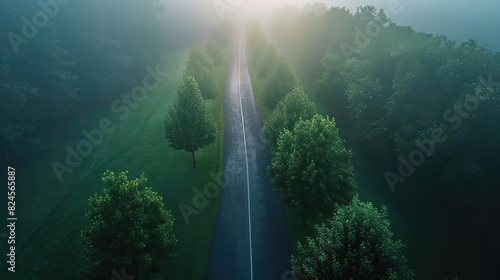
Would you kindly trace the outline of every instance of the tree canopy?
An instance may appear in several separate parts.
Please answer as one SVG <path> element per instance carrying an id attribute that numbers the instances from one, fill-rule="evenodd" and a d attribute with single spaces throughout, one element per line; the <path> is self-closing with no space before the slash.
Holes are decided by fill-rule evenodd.
<path id="1" fill-rule="evenodd" d="M 348 204 L 356 191 L 356 185 L 353 168 L 351 161 L 352 153 L 344 147 L 344 142 L 340 137 L 333 119 L 326 118 L 316 114 L 312 119 L 299 121 L 292 131 L 285 129 L 278 139 L 278 148 L 268 169 L 269 176 L 274 187 L 283 195 L 285 204 L 295 209 L 303 219 L 304 227 L 307 218 L 321 213 L 330 215 L 337 205 Z"/>
<path id="2" fill-rule="evenodd" d="M 208 111 L 208 106 L 202 97 L 196 81 L 193 77 L 185 76 L 181 81 L 177 90 L 177 96 L 175 102 L 172 106 L 165 120 L 164 125 L 165 133 L 166 137 L 169 141 L 169 146 L 177 150 L 184 150 L 192 153 L 193 161 L 193 167 L 196 167 L 195 152 L 202 147 L 207 146 L 215 142 L 217 127 L 215 121 Z"/>
<path id="3" fill-rule="evenodd" d="M 282 100 L 278 102 L 276 110 L 273 111 L 271 115 L 266 121 L 263 128 L 264 137 L 270 142 L 271 145 L 276 145 L 279 136 L 285 129 L 291 131 L 292 131 L 295 125 L 301 120 L 310 120 L 316 113 L 316 108 L 313 102 L 309 100 L 307 95 L 302 88 L 295 88 L 292 92 L 288 93 Z"/>
<path id="4" fill-rule="evenodd" d="M 411 177 L 414 184 L 432 187 L 436 183 L 454 190 L 463 189 L 463 198 L 467 197 L 465 185 L 472 184 L 482 176 L 484 180 L 495 180 L 494 166 L 498 166 L 499 160 L 500 149 L 495 143 L 484 138 L 500 140 L 500 131 L 492 128 L 500 123 L 499 117 L 494 108 L 499 108 L 499 88 L 491 85 L 500 72 L 500 55 L 474 40 L 458 43 L 444 36 L 417 32 L 410 27 L 397 25 L 391 21 L 384 11 L 370 6 L 360 7 L 353 13 L 344 8 L 331 7 L 325 12 L 297 11 L 284 8 L 274 14 L 270 29 L 278 39 L 276 43 L 297 71 L 304 84 L 312 86 L 317 98 L 318 110 L 334 117 L 344 136 L 356 150 L 363 151 L 363 157 L 373 162 L 382 170 L 395 170 L 401 162 L 399 156 L 408 158 L 413 151 L 420 149 L 417 143 L 425 142 L 435 130 L 446 136 L 446 143 L 433 143 L 436 148 L 424 159 L 431 174 L 427 172 Z M 406 179 L 401 177 L 400 182 Z"/>
<path id="5" fill-rule="evenodd" d="M 279 58 L 275 65 L 273 69 L 269 74 L 264 89 L 264 103 L 267 108 L 274 109 L 279 101 L 286 96 L 286 94 L 293 91 L 298 85 L 298 81 L 296 76 L 287 62 L 283 58 Z"/>
<path id="6" fill-rule="evenodd" d="M 174 247 L 177 241 L 174 235 L 173 228 L 174 220 L 170 212 L 164 209 L 163 199 L 147 185 L 147 179 L 142 175 L 138 178 L 128 179 L 128 172 L 121 172 L 115 176 L 114 172 L 106 171 L 103 176 L 103 190 L 101 194 L 96 194 L 89 199 L 89 209 L 86 216 L 89 221 L 88 226 L 81 233 L 89 260 L 90 266 L 85 273 L 85 279 L 109 279 L 113 276 L 111 270 L 121 271 L 124 267 L 129 275 L 133 275 L 140 279 L 154 279 L 174 255 Z"/>
<path id="7" fill-rule="evenodd" d="M 370 202 L 361 202 L 358 198 L 354 198 L 350 204 L 339 207 L 330 219 L 326 223 L 316 226 L 316 234 L 312 237 L 307 237 L 305 242 L 298 242 L 297 251 L 292 257 L 292 275 L 298 279 L 309 279 L 313 280 L 336 279 L 407 280 L 414 278 L 414 273 L 408 266 L 403 251 L 404 246 L 401 240 L 395 240 L 390 225 L 387 215 L 387 210 L 384 206 L 379 210 L 373 207 Z"/>
<path id="8" fill-rule="evenodd" d="M 185 76 L 190 76 L 194 78 L 198 84 L 202 96 L 207 99 L 213 99 L 217 96 L 218 88 L 214 75 L 214 66 L 213 61 L 207 54 L 203 49 L 193 49 L 190 54 L 190 55 L 186 64 Z"/>

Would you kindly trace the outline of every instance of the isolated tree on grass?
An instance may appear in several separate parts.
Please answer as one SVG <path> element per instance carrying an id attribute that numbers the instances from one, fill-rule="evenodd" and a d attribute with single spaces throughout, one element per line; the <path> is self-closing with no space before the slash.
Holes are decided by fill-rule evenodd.
<path id="1" fill-rule="evenodd" d="M 401 240 L 395 240 L 391 231 L 386 209 L 384 205 L 380 211 L 374 208 L 370 202 L 360 202 L 356 197 L 351 204 L 339 208 L 327 223 L 316 227 L 316 234 L 313 238 L 307 237 L 305 243 L 298 243 L 297 251 L 292 257 L 292 274 L 295 279 L 321 280 L 328 279 L 356 279 L 385 280 L 406 280 L 414 278 L 414 273 L 407 265 L 407 261 L 402 252 L 404 246 Z"/>
<path id="2" fill-rule="evenodd" d="M 283 58 L 279 58 L 276 63 L 275 67 L 273 69 L 269 74 L 264 89 L 264 105 L 270 109 L 274 109 L 279 101 L 286 96 L 286 94 L 292 91 L 297 87 L 298 83 L 295 73 L 291 69 L 287 62 Z"/>
<path id="3" fill-rule="evenodd" d="M 117 176 L 112 172 L 106 171 L 103 176 L 103 193 L 92 196 L 89 200 L 89 210 L 86 216 L 91 222 L 81 233 L 91 266 L 85 274 L 85 279 L 111 279 L 113 270 L 120 274 L 124 267 L 126 274 L 138 277 L 135 279 L 153 279 L 175 254 L 173 248 L 177 241 L 174 235 L 173 228 L 174 219 L 169 211 L 165 210 L 161 197 L 147 185 L 147 180 L 143 175 L 137 179 L 128 180 L 128 172 L 121 172 Z"/>
<path id="4" fill-rule="evenodd" d="M 186 76 L 181 81 L 178 87 L 176 101 L 172 106 L 165 120 L 164 125 L 165 133 L 166 137 L 169 141 L 169 146 L 177 150 L 184 150 L 192 153 L 193 167 L 196 168 L 195 151 L 201 148 L 209 145 L 215 142 L 217 129 L 215 121 L 208 111 L 208 106 L 201 95 L 198 84 L 194 78 L 190 76 Z"/>
<path id="5" fill-rule="evenodd" d="M 286 129 L 291 131 L 300 120 L 307 120 L 312 118 L 317 113 L 314 103 L 309 100 L 308 97 L 302 88 L 295 88 L 292 92 L 287 94 L 277 105 L 276 109 L 266 121 L 263 129 L 264 135 L 271 145 L 275 146 L 277 144 L 277 140 L 280 134 Z"/>
<path id="6" fill-rule="evenodd" d="M 206 99 L 212 99 L 216 98 L 217 94 L 218 88 L 214 74 L 214 68 L 212 60 L 209 57 L 202 49 L 195 49 L 191 51 L 190 56 L 186 65 L 186 69 L 183 76 L 192 76 L 197 82 L 202 96 Z"/>
<path id="7" fill-rule="evenodd" d="M 352 153 L 344 147 L 344 142 L 340 137 L 334 121 L 316 114 L 311 120 L 302 120 L 297 123 L 292 131 L 285 129 L 278 139 L 278 148 L 268 169 L 269 176 L 275 188 L 283 194 L 285 204 L 295 209 L 303 220 L 303 226 L 306 226 L 306 218 L 322 213 L 329 215 L 333 212 L 336 206 L 349 203 L 355 193 L 356 186 L 353 169 L 351 162 Z"/>

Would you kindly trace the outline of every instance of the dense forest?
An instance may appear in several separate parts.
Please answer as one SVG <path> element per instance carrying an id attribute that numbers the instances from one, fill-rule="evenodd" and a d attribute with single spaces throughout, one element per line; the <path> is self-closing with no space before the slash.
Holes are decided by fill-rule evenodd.
<path id="1" fill-rule="evenodd" d="M 43 139 L 45 134 L 52 133 L 61 125 L 68 124 L 86 109 L 107 104 L 137 84 L 141 83 L 146 67 L 154 68 L 161 55 L 166 49 L 172 51 L 200 41 L 198 37 L 203 31 L 196 27 L 180 30 L 172 24 L 164 24 L 164 17 L 176 21 L 175 10 L 169 9 L 174 4 L 167 2 L 159 6 L 159 1 L 153 0 L 140 2 L 130 1 L 123 3 L 91 1 L 82 2 L 64 1 L 42 1 L 43 5 L 33 2 L 28 3 L 6 0 L 2 5 L 2 26 L 0 36 L 9 40 L 2 40 L 0 48 L 1 82 L 1 92 L 5 99 L 1 106 L 1 136 L 2 158 L 16 161 L 28 154 L 35 156 L 43 152 Z"/>
<path id="2" fill-rule="evenodd" d="M 458 231 L 464 235 L 453 244 L 476 239 L 489 240 L 482 245 L 462 244 L 462 250 L 480 252 L 484 259 L 476 262 L 473 257 L 468 258 L 473 265 L 484 267 L 485 278 L 492 277 L 491 249 L 498 224 L 486 218 L 498 211 L 495 196 L 498 181 L 495 170 L 499 163 L 499 149 L 495 143 L 500 138 L 497 127 L 500 122 L 498 114 L 499 106 L 500 54 L 471 39 L 465 42 L 456 42 L 442 35 L 433 35 L 415 31 L 410 27 L 397 25 L 390 20 L 384 11 L 370 6 L 359 7 L 355 12 L 317 3 L 299 9 L 292 6 L 283 7 L 274 13 L 269 23 L 265 23 L 262 29 L 256 22 L 250 30 L 254 45 L 250 45 L 257 79 L 262 79 L 265 85 L 262 89 L 262 107 L 274 108 L 276 103 L 283 98 L 277 109 L 268 113 L 264 134 L 275 146 L 277 162 L 283 162 L 283 154 L 293 149 L 293 142 L 289 137 L 315 140 L 315 136 L 300 136 L 298 121 L 312 118 L 316 109 L 309 109 L 308 99 L 294 97 L 291 88 L 301 85 L 316 105 L 317 111 L 332 117 L 346 146 L 353 150 L 357 180 L 365 185 L 360 191 L 363 198 L 372 199 L 403 212 L 416 211 L 421 214 L 409 215 L 417 225 L 443 223 L 435 231 L 445 227 L 450 234 Z M 294 189 L 278 187 L 285 197 L 296 197 L 289 204 L 317 214 L 324 213 L 321 203 L 330 203 L 324 191 L 319 191 L 315 200 L 306 202 L 305 193 L 292 194 Z M 292 175 L 276 167 L 274 161 L 269 173 L 275 185 L 292 186 L 292 182 L 282 183 Z M 279 97 L 265 87 L 284 87 L 285 79 L 292 84 Z M 429 278 L 435 271 L 427 265 L 427 271 L 417 271 L 417 277 Z M 432 229 L 415 229 L 414 234 L 431 234 Z M 316 143 L 320 150 L 318 156 L 327 149 L 323 144 Z M 420 269 L 423 261 L 412 260 Z M 290 65 L 283 69 L 284 60 L 288 60 Z M 290 71 L 298 73 L 299 82 Z M 285 155 L 291 163 L 296 160 Z M 414 248 L 411 253 L 420 256 Z M 316 165 L 313 170 L 323 170 Z M 337 167 L 325 170 L 341 170 Z"/>
<path id="3" fill-rule="evenodd" d="M 391 22 L 383 12 L 370 7 L 363 7 L 353 13 L 341 8 L 328 9 L 313 5 L 304 14 L 293 8 L 283 9 L 276 14 L 271 28 L 277 43 L 286 55 L 293 58 L 297 71 L 315 99 L 329 115 L 335 117 L 345 136 L 359 147 L 364 146 L 374 159 L 385 161 L 377 163 L 394 172 L 386 175 L 392 190 L 408 177 L 397 173 L 394 159 L 401 155 L 403 162 L 426 162 L 423 167 L 436 172 L 432 177 L 426 171 L 424 185 L 438 180 L 441 186 L 453 186 L 454 190 L 462 189 L 481 178 L 481 182 L 488 182 L 487 177 L 491 179 L 497 162 L 498 147 L 494 143 L 498 136 L 494 128 L 498 122 L 497 113 L 498 74 L 500 69 L 500 55 L 471 40 L 459 44 L 443 36 L 415 32 L 410 27 L 398 26 Z M 420 154 L 412 154 L 421 145 L 425 158 L 419 160 Z M 291 25 L 296 28 L 283 28 Z"/>
<path id="4" fill-rule="evenodd" d="M 476 40 L 456 41 L 444 35 L 424 33 L 392 21 L 388 11 L 365 5 L 352 10 L 319 3 L 281 6 L 256 18 L 246 16 L 267 4 L 225 1 L 182 3 L 171 0 L 123 1 L 73 1 L 53 0 L 24 2 L 5 0 L 0 4 L 0 104 L 0 156 L 7 171 L 8 192 L 0 195 L 10 215 L 21 220 L 6 234 L 0 230 L 0 243 L 7 252 L 0 279 L 228 279 L 283 279 L 495 279 L 498 244 L 499 212 L 496 167 L 500 165 L 500 114 L 500 53 Z"/>

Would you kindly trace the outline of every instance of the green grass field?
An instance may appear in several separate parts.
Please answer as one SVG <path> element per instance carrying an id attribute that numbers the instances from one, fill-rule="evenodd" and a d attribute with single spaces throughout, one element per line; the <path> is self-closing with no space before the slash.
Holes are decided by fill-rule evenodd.
<path id="1" fill-rule="evenodd" d="M 85 226 L 88 199 L 93 194 L 101 191 L 101 178 L 104 171 L 108 170 L 117 171 L 130 170 L 129 177 L 135 177 L 144 172 L 150 186 L 164 198 L 165 208 L 170 209 L 175 219 L 175 230 L 178 241 L 177 256 L 166 270 L 166 279 L 204 279 L 219 197 L 212 199 L 207 207 L 198 214 L 190 216 L 190 223 L 186 224 L 179 209 L 179 203 L 191 204 L 194 194 L 192 190 L 196 188 L 203 192 L 204 185 L 212 182 L 219 183 L 210 174 L 219 174 L 222 168 L 223 102 L 225 82 L 228 69 L 230 48 L 226 48 L 224 64 L 215 68 L 220 91 L 217 98 L 209 102 L 210 110 L 219 126 L 217 143 L 196 152 L 198 168 L 193 170 L 191 153 L 169 149 L 163 131 L 163 119 L 175 97 L 175 92 L 181 77 L 187 55 L 189 50 L 171 54 L 162 59 L 160 69 L 171 74 L 158 88 L 149 93 L 148 98 L 135 108 L 126 119 L 121 120 L 109 109 L 93 113 L 89 116 L 74 123 L 72 128 L 46 139 L 49 144 L 43 157 L 23 166 L 16 166 L 18 191 L 18 250 L 17 254 L 18 279 L 75 279 L 86 263 L 79 231 Z M 104 139 L 72 172 L 63 175 L 64 181 L 60 184 L 52 169 L 51 164 L 54 160 L 64 164 L 66 155 L 65 146 L 75 147 L 78 142 L 85 139 L 80 131 L 95 129 L 103 118 L 112 119 L 115 129 L 112 133 L 104 135 Z"/>

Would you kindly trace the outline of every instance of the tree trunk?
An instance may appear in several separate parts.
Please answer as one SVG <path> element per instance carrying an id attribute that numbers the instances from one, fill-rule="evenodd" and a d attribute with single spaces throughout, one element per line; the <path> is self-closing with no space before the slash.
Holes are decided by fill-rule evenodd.
<path id="1" fill-rule="evenodd" d="M 307 226 L 306 216 L 303 216 L 302 220 L 302 224 L 303 228 L 306 228 Z"/>
<path id="2" fill-rule="evenodd" d="M 193 166 L 193 168 L 197 168 L 195 156 L 195 152 L 193 150 L 192 152 Z"/>

